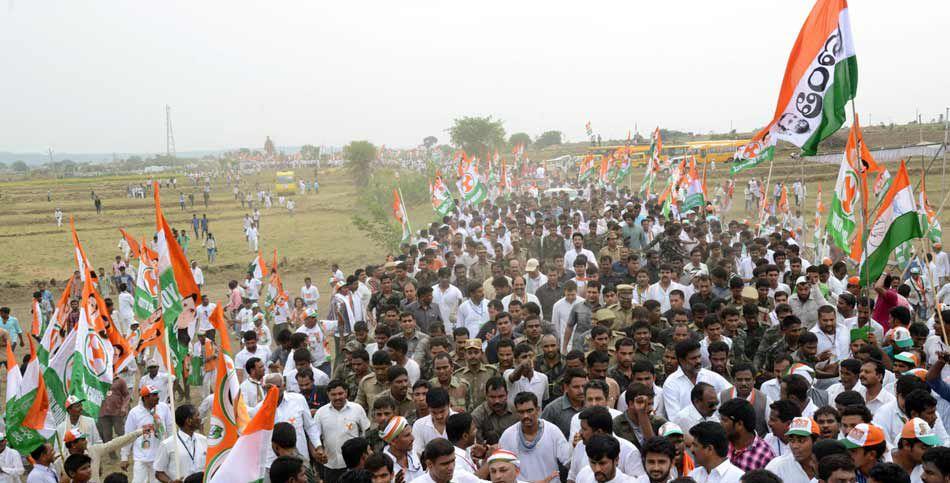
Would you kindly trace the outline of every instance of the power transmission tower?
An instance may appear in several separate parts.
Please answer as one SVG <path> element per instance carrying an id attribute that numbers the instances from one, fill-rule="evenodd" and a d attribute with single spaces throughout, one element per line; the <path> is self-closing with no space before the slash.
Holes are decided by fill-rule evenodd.
<path id="1" fill-rule="evenodd" d="M 175 143 L 171 118 L 171 109 L 169 105 L 165 105 L 166 115 L 166 156 L 172 161 L 174 161 L 176 156 Z"/>

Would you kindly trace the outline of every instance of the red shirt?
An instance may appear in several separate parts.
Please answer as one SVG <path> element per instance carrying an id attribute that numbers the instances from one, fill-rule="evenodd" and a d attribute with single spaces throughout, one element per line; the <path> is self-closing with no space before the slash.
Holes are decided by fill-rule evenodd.
<path id="1" fill-rule="evenodd" d="M 879 294 L 875 302 L 875 303 L 871 318 L 879 323 L 883 328 L 884 332 L 889 331 L 889 313 L 891 309 L 897 306 L 899 301 L 897 292 L 893 289 L 886 289 L 883 294 Z"/>

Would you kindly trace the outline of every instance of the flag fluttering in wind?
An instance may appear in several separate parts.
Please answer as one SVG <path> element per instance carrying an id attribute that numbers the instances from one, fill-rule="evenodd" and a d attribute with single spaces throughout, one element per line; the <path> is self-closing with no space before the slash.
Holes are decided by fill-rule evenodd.
<path id="1" fill-rule="evenodd" d="M 851 251 L 856 245 L 859 249 L 863 242 L 860 238 L 860 220 L 857 215 L 863 207 L 865 211 L 869 210 L 868 174 L 877 173 L 878 177 L 887 176 L 882 174 L 884 168 L 875 162 L 863 138 L 858 119 L 856 117 L 852 124 L 844 154 L 840 165 L 827 223 L 827 229 L 835 245 L 844 250 Z M 860 253 L 852 253 L 853 259 L 860 260 Z M 859 234 L 852 240 L 854 233 Z M 860 156 L 857 150 L 860 144 Z"/>
<path id="2" fill-rule="evenodd" d="M 704 193 L 702 183 L 695 166 L 695 160 L 691 161 L 687 174 L 686 189 L 686 196 L 681 207 L 684 212 L 691 209 L 705 206 Z"/>
<path id="3" fill-rule="evenodd" d="M 66 326 L 66 322 L 70 309 L 69 305 L 70 301 L 70 294 L 72 293 L 73 277 L 69 277 L 65 287 L 55 307 L 52 315 L 46 325 L 38 350 L 38 359 L 44 366 L 48 365 L 49 357 L 63 344 L 63 338 L 62 331 Z"/>
<path id="4" fill-rule="evenodd" d="M 161 209 L 158 181 L 153 183 L 156 217 L 157 243 L 159 292 L 162 311 L 162 318 L 167 326 L 166 337 L 175 370 L 176 377 L 183 378 L 184 363 L 188 350 L 187 346 L 179 342 L 178 333 L 186 331 L 189 339 L 194 338 L 196 330 L 196 308 L 201 296 L 188 262 L 181 247 L 175 239 Z"/>
<path id="5" fill-rule="evenodd" d="M 845 104 L 856 95 L 858 72 L 848 6 L 846 0 L 818 0 L 806 19 L 791 51 L 782 83 L 773 119 L 753 139 L 762 140 L 769 132 L 778 139 L 785 140 L 801 148 L 804 155 L 814 155 L 820 142 L 838 130 L 845 120 Z"/>
<path id="6" fill-rule="evenodd" d="M 586 183 L 590 179 L 594 172 L 594 162 L 593 155 L 587 154 L 581 161 L 579 167 L 579 172 L 578 181 L 581 183 Z"/>
<path id="7" fill-rule="evenodd" d="M 476 163 L 470 163 L 460 177 L 458 181 L 458 187 L 464 201 L 473 205 L 478 205 L 484 201 L 488 195 L 488 190 L 478 175 Z"/>
<path id="8" fill-rule="evenodd" d="M 902 161 L 899 169 L 882 201 L 882 203 L 875 216 L 869 230 L 865 255 L 860 268 L 861 284 L 873 284 L 884 270 L 891 254 L 900 244 L 923 235 L 913 193 L 904 161 Z"/>
<path id="9" fill-rule="evenodd" d="M 155 253 L 150 250 L 146 249 L 141 252 L 135 283 L 133 311 L 136 318 L 143 320 L 147 319 L 159 306 L 158 295 L 157 259 L 150 256 Z"/>
<path id="10" fill-rule="evenodd" d="M 123 229 L 119 227 L 119 230 L 130 247 L 130 251 L 133 257 L 139 258 L 141 249 L 138 242 L 135 238 L 131 236 Z"/>
<path id="11" fill-rule="evenodd" d="M 394 188 L 393 191 L 393 201 L 392 210 L 394 218 L 400 223 L 402 230 L 401 243 L 405 244 L 410 242 L 412 234 L 407 212 L 398 189 Z"/>
<path id="12" fill-rule="evenodd" d="M 226 321 L 224 315 L 223 308 L 224 304 L 219 300 L 209 317 L 209 322 L 216 331 L 217 334 L 221 334 L 221 347 L 227 354 L 232 355 L 234 354 L 231 344 L 230 337 Z"/>
<path id="13" fill-rule="evenodd" d="M 70 224 L 74 246 L 74 252 L 77 270 L 80 274 L 80 279 L 84 281 L 91 276 L 95 281 L 97 277 L 95 270 L 89 262 L 78 238 L 73 217 L 70 217 Z"/>
<path id="14" fill-rule="evenodd" d="M 31 313 L 31 328 L 30 333 L 33 337 L 40 338 L 45 330 L 45 323 L 42 312 L 40 301 L 36 299 L 32 300 Z"/>
<path id="15" fill-rule="evenodd" d="M 448 189 L 444 183 L 440 173 L 437 172 L 431 190 L 431 199 L 433 208 L 439 216 L 446 216 L 455 211 L 455 203 Z"/>
<path id="16" fill-rule="evenodd" d="M 76 329 L 76 342 L 69 372 L 69 382 L 68 393 L 83 398 L 83 412 L 93 418 L 97 418 L 101 404 L 111 386 L 114 375 L 114 349 L 112 343 L 100 335 L 93 322 L 98 318 L 100 308 L 95 302 L 91 281 L 87 280 L 84 284 L 83 293 L 80 305 L 79 319 Z"/>
<path id="17" fill-rule="evenodd" d="M 208 465 L 205 472 L 205 481 L 211 483 L 249 483 L 263 481 L 264 467 L 267 452 L 271 446 L 271 439 L 279 396 L 279 390 L 273 386 L 269 391 L 259 409 L 230 448 L 226 454 L 211 455 L 210 446 L 215 443 L 216 438 L 209 433 L 209 446 Z"/>
<path id="18" fill-rule="evenodd" d="M 247 272 L 252 274 L 253 278 L 262 281 L 268 274 L 268 269 L 262 255 L 260 248 L 257 255 L 248 266 Z"/>
<path id="19" fill-rule="evenodd" d="M 926 189 L 925 180 L 922 174 L 919 198 L 919 204 L 918 208 L 921 212 L 922 228 L 926 237 L 930 239 L 933 243 L 940 243 L 942 238 L 942 231 L 940 223 L 936 213 L 929 204 L 926 194 Z"/>
<path id="20" fill-rule="evenodd" d="M 641 186 L 640 191 L 644 193 L 645 198 L 649 197 L 655 179 L 660 170 L 660 154 L 662 150 L 662 141 L 659 127 L 657 127 L 651 137 L 651 144 L 647 152 L 647 158 L 646 171 Z"/>
<path id="21" fill-rule="evenodd" d="M 753 140 L 746 144 L 738 147 L 735 154 L 730 169 L 730 175 L 735 175 L 743 171 L 754 167 L 766 161 L 772 161 L 774 156 L 776 138 L 767 134 L 765 138 L 761 140 Z"/>
<path id="22" fill-rule="evenodd" d="M 6 438 L 10 446 L 26 455 L 54 435 L 56 427 L 66 414 L 58 421 L 50 410 L 51 405 L 43 374 L 37 355 L 33 337 L 29 337 L 31 358 L 22 375 L 12 348 L 8 334 L 6 348 L 7 367 L 6 410 L 4 417 L 6 432 Z"/>
<path id="23" fill-rule="evenodd" d="M 587 121 L 586 125 L 585 126 L 587 137 L 592 136 L 593 132 L 592 130 L 592 126 L 590 121 Z"/>
<path id="24" fill-rule="evenodd" d="M 206 458 L 206 481 L 212 479 L 221 468 L 238 439 L 241 432 L 245 430 L 249 420 L 247 408 L 240 391 L 240 384 L 231 358 L 227 356 L 217 357 L 216 370 L 216 379 L 214 388 L 209 431 L 208 436 L 208 450 Z M 254 481 L 246 476 L 247 481 Z"/>

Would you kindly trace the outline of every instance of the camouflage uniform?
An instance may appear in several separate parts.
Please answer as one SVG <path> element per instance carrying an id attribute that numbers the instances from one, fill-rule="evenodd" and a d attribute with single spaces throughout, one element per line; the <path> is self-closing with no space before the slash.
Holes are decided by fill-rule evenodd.
<path id="1" fill-rule="evenodd" d="M 634 352 L 634 361 L 644 360 L 650 363 L 654 368 L 656 378 L 660 380 L 665 373 L 663 359 L 665 352 L 665 347 L 661 344 L 650 342 L 650 350 L 647 352 L 642 352 L 639 347 L 635 347 Z"/>
<path id="2" fill-rule="evenodd" d="M 454 411 L 469 411 L 471 407 L 470 391 L 470 387 L 468 382 L 453 375 L 448 386 L 445 388 L 449 394 L 450 406 Z M 439 382 L 437 377 L 428 380 L 432 387 L 444 387 Z"/>
<path id="3" fill-rule="evenodd" d="M 362 406 L 367 413 L 371 411 L 374 402 L 382 393 L 388 389 L 386 384 L 380 383 L 373 372 L 363 377 L 358 384 L 357 398 L 356 402 Z"/>
<path id="4" fill-rule="evenodd" d="M 473 371 L 468 365 L 454 372 L 454 376 L 468 384 L 471 390 L 470 399 L 470 406 L 476 407 L 486 400 L 486 396 L 485 385 L 490 378 L 499 375 L 498 371 L 494 366 L 485 364 L 480 364 L 479 368 Z"/>

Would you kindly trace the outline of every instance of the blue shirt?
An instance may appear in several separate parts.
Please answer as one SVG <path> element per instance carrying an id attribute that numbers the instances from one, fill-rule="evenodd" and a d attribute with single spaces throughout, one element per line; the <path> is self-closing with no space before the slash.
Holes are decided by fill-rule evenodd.
<path id="1" fill-rule="evenodd" d="M 6 321 L 0 320 L 0 326 L 8 332 L 12 336 L 18 335 L 23 333 L 23 332 L 17 319 L 10 315 Z"/>

